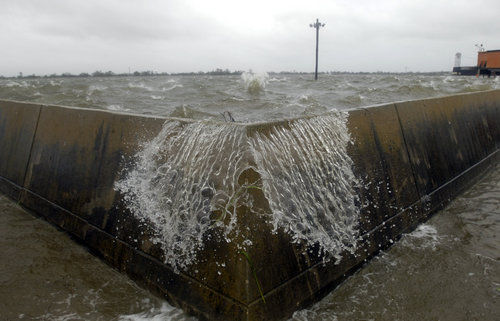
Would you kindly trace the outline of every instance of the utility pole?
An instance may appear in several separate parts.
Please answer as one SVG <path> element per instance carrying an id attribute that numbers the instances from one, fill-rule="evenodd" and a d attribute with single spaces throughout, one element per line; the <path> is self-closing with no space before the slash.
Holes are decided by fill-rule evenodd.
<path id="1" fill-rule="evenodd" d="M 319 79 L 318 78 L 318 49 L 319 33 L 319 29 L 320 27 L 324 27 L 325 25 L 324 23 L 320 23 L 318 18 L 314 24 L 310 24 L 310 27 L 312 27 L 316 29 L 316 56 L 315 75 L 315 80 Z"/>

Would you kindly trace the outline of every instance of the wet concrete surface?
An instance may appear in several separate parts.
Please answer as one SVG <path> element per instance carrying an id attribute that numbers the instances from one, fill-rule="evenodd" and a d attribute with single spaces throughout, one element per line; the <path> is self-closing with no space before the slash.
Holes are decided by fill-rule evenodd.
<path id="1" fill-rule="evenodd" d="M 500 166 L 496 165 L 480 182 L 451 202 L 447 208 L 438 213 L 415 231 L 402 237 L 399 242 L 370 262 L 321 301 L 309 308 L 295 313 L 292 320 L 495 320 L 500 313 Z M 0 320 L 188 320 L 188 315 L 150 294 L 91 254 L 82 246 L 73 241 L 67 234 L 27 212 L 5 197 L 0 195 Z"/>

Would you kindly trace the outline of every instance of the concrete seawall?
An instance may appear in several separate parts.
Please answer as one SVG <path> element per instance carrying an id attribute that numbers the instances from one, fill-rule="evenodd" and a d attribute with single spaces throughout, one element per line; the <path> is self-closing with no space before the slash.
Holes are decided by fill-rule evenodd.
<path id="1" fill-rule="evenodd" d="M 500 90 L 394 103 L 307 118 L 256 124 L 231 124 L 123 114 L 95 110 L 0 101 L 0 190 L 25 207 L 75 236 L 108 263 L 171 302 L 203 318 L 235 320 L 272 320 L 286 318 L 296 310 L 320 299 L 367 259 L 394 243 L 402 233 L 410 231 L 466 188 L 499 159 L 500 127 Z M 196 248 L 171 247 L 182 242 L 158 230 L 158 223 L 169 225 L 148 215 L 163 208 L 169 208 L 180 234 L 202 243 Z M 175 208 L 175 198 L 170 195 L 151 206 L 151 198 L 177 189 L 187 189 L 178 197 L 185 202 Z M 125 191 L 132 181 L 155 188 L 153 195 Z M 330 226 L 329 207 L 344 225 L 334 225 L 331 231 L 310 231 L 316 227 Z M 208 200 L 199 203 L 201 209 L 211 204 L 210 210 L 195 212 L 196 218 L 185 217 L 204 197 Z M 299 189 L 283 186 L 293 178 L 305 185 Z M 338 239 L 339 248 L 322 249 L 331 245 L 325 235 Z M 305 207 L 287 200 L 294 197 L 311 206 Z M 314 214 L 311 225 L 303 227 L 302 221 Z M 355 239 L 356 246 L 342 245 L 351 238 Z M 213 144 L 212 148 L 202 150 L 205 141 Z M 140 180 L 127 180 L 133 171 Z M 140 196 L 147 200 L 144 214 L 142 203 Z M 195 258 L 182 265 L 179 259 Z M 200 186 L 202 177 L 210 188 Z M 201 222 L 190 229 L 189 222 Z"/>

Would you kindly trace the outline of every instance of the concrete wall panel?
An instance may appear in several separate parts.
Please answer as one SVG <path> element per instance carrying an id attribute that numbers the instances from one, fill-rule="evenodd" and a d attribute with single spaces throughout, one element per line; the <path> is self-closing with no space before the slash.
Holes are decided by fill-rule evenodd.
<path id="1" fill-rule="evenodd" d="M 231 206 L 235 209 L 240 231 L 234 242 L 226 242 L 217 227 L 207 235 L 204 249 L 197 256 L 198 260 L 181 273 L 164 263 L 164 255 L 160 247 L 152 242 L 153 232 L 128 210 L 124 196 L 115 191 L 114 184 L 134 163 L 134 155 L 156 136 L 169 119 L 139 116 L 84 109 L 0 101 L 0 190 L 16 199 L 21 192 L 20 203 L 82 240 L 100 257 L 171 302 L 205 318 L 235 320 L 273 320 L 288 317 L 297 309 L 318 300 L 367 260 L 389 246 L 403 233 L 409 231 L 473 182 L 500 158 L 498 150 L 500 139 L 500 90 L 383 105 L 349 111 L 346 125 L 352 141 L 346 149 L 358 182 L 354 188 L 358 196 L 360 239 L 355 255 L 343 251 L 340 262 L 324 262 L 318 247 L 292 241 L 292 237 L 279 229 L 274 234 L 269 223 L 270 204 L 262 188 L 254 188 L 247 191 L 250 202 L 235 201 Z M 287 131 L 295 120 L 256 124 L 235 124 L 245 127 L 248 141 L 257 134 L 264 137 L 276 129 Z M 236 177 L 239 185 L 257 185 L 263 180 L 256 160 L 248 159 L 248 167 Z M 237 242 L 248 240 L 252 245 L 244 252 Z M 227 263 L 224 269 L 220 269 L 219 262 Z"/>
<path id="2" fill-rule="evenodd" d="M 118 175 L 123 160 L 132 156 L 142 141 L 147 141 L 160 130 L 165 119 L 132 116 L 109 113 L 93 110 L 52 106 L 43 106 L 41 110 L 37 134 L 33 143 L 32 153 L 26 176 L 25 188 L 35 194 L 88 221 L 99 228 L 104 228 L 106 221 L 106 214 L 113 205 L 115 194 L 113 185 Z"/>
<path id="3" fill-rule="evenodd" d="M 401 122 L 419 192 L 422 198 L 439 191 L 440 195 L 435 195 L 436 200 L 424 205 L 433 207 L 450 196 L 440 188 L 485 158 L 497 149 L 498 139 L 498 119 L 500 119 L 498 95 L 498 91 L 477 93 L 397 103 L 396 106 Z"/>
<path id="4" fill-rule="evenodd" d="M 350 111 L 348 125 L 353 142 L 349 149 L 349 153 L 354 163 L 355 174 L 361 182 L 357 192 L 360 198 L 362 219 L 361 223 L 362 233 L 367 233 L 391 217 L 401 212 L 419 200 L 419 196 L 416 190 L 413 174 L 396 110 L 394 104 L 389 104 L 369 108 Z"/>
<path id="5" fill-rule="evenodd" d="M 29 158 L 33 139 L 35 132 L 40 109 L 40 105 L 22 103 L 10 101 L 0 101 L 0 178 L 0 190 L 16 199 L 18 198 L 20 189 L 24 182 L 25 173 Z"/>
<path id="6" fill-rule="evenodd" d="M 132 165 L 134 156 L 141 148 L 140 144 L 148 142 L 159 133 L 166 119 L 119 114 L 93 110 L 55 106 L 43 106 L 27 172 L 25 190 L 21 198 L 22 205 L 44 216 L 51 222 L 75 235 L 112 264 L 118 267 L 123 263 L 123 257 L 117 256 L 109 242 L 119 241 L 127 245 L 138 259 L 144 257 L 163 262 L 164 258 L 159 245 L 152 244 L 152 232 L 123 205 L 127 202 L 114 190 L 114 182 L 123 174 L 122 169 Z M 170 286 L 169 291 L 176 302 L 188 302 L 192 306 L 197 306 L 203 315 L 211 312 L 194 301 L 197 295 L 203 295 L 206 302 L 210 302 L 210 307 L 225 310 L 233 309 L 224 298 L 230 296 L 237 302 L 246 302 L 247 293 L 245 285 L 248 264 L 232 243 L 208 241 L 204 251 L 209 254 L 199 253 L 199 260 L 185 275 L 196 287 L 198 294 L 182 295 L 185 288 L 179 285 L 177 293 L 174 287 Z M 227 267 L 225 275 L 220 276 L 214 267 L 217 261 L 226 262 L 234 258 L 235 263 Z M 89 243 L 89 230 L 96 231 L 106 236 L 99 241 Z M 125 271 L 136 279 L 145 281 L 136 277 L 133 266 L 128 266 Z M 171 267 L 164 267 L 173 274 Z"/>

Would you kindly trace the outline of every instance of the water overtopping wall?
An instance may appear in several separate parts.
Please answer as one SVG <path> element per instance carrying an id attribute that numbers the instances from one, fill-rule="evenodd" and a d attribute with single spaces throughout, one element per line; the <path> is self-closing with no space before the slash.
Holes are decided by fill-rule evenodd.
<path id="1" fill-rule="evenodd" d="M 0 101 L 0 190 L 24 206 L 75 236 L 110 264 L 173 303 L 202 317 L 235 320 L 280 319 L 319 299 L 367 259 L 394 243 L 402 233 L 409 231 L 444 205 L 499 159 L 500 125 L 500 90 L 394 103 L 272 123 L 235 124 L 122 114 L 96 110 Z"/>

